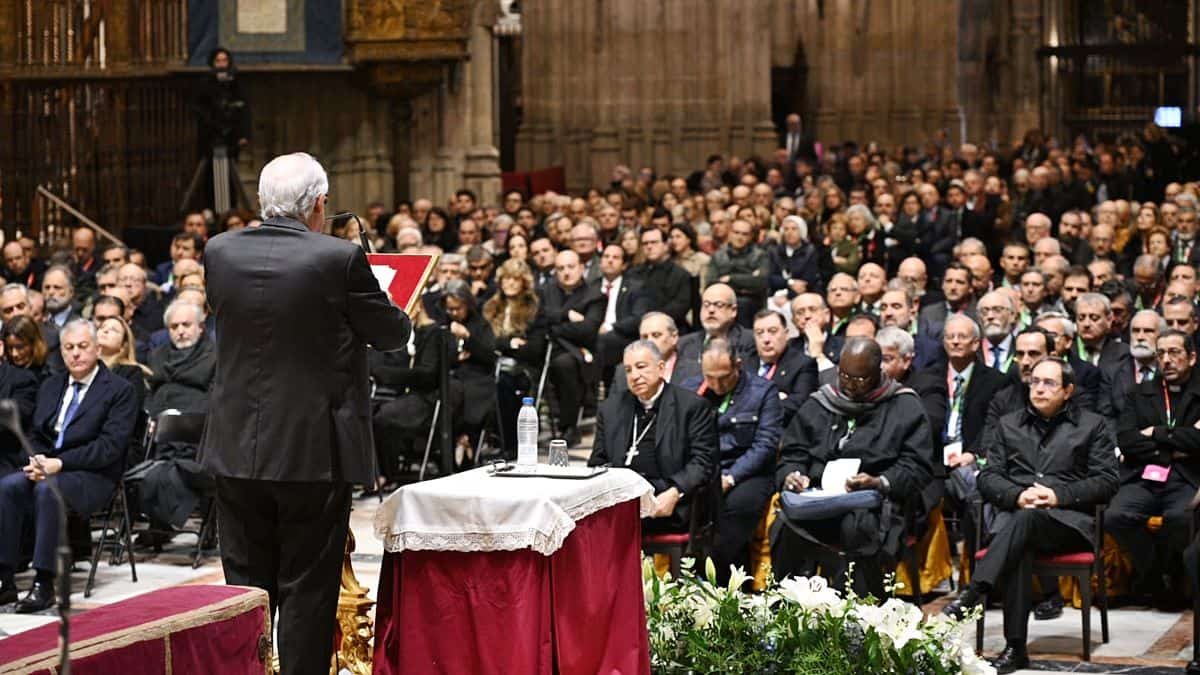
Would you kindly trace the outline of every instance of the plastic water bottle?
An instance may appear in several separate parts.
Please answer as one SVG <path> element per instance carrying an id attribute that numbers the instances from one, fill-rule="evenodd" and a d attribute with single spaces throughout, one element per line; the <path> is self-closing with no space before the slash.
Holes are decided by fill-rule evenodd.
<path id="1" fill-rule="evenodd" d="M 539 425 L 538 414 L 531 397 L 525 397 L 522 402 L 522 406 L 517 419 L 517 465 L 528 466 L 536 465 L 538 461 L 538 452 L 537 447 L 539 432 Z"/>

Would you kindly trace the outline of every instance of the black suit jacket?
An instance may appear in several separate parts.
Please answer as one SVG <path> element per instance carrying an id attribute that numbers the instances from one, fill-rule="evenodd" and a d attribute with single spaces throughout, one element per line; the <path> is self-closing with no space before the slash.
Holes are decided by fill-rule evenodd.
<path id="1" fill-rule="evenodd" d="M 627 271 L 627 276 L 638 279 L 648 294 L 648 309 L 664 312 L 673 318 L 681 334 L 688 329 L 687 314 L 692 308 L 692 277 L 686 270 L 670 261 L 659 264 L 646 263 Z"/>
<path id="2" fill-rule="evenodd" d="M 1174 427 L 1168 427 L 1164 399 L 1163 380 L 1144 381 L 1134 387 L 1117 423 L 1117 444 L 1120 448 L 1124 459 L 1121 465 L 1122 484 L 1138 480 L 1146 464 L 1167 465 L 1178 471 L 1194 486 L 1200 485 L 1200 431 L 1195 425 L 1200 419 L 1200 369 L 1193 369 L 1189 381 L 1173 399 L 1172 412 Z M 1140 431 L 1147 427 L 1154 427 L 1151 437 L 1144 436 Z"/>
<path id="3" fill-rule="evenodd" d="M 774 371 L 769 379 L 777 387 L 783 409 L 782 427 L 786 428 L 792 417 L 809 397 L 818 387 L 818 374 L 816 361 L 801 349 L 796 348 L 792 341 L 778 360 Z M 761 364 L 758 354 L 756 352 L 744 361 L 743 369 L 749 373 L 757 375 Z"/>
<path id="4" fill-rule="evenodd" d="M 32 372 L 26 369 L 16 367 L 7 362 L 0 362 L 0 399 L 12 399 L 17 406 L 22 429 L 29 430 L 36 406 L 39 382 Z M 0 430 L 0 476 L 19 469 L 27 464 L 27 460 L 17 438 L 8 430 Z"/>
<path id="5" fill-rule="evenodd" d="M 272 218 L 259 227 L 221 233 L 207 242 L 205 258 L 208 298 L 216 324 L 217 367 L 200 455 L 203 465 L 216 475 L 247 479 L 279 481 L 340 481 L 369 484 L 375 479 L 376 469 L 370 414 L 367 344 L 384 351 L 404 348 L 412 325 L 380 289 L 361 248 L 347 241 L 312 232 L 299 222 L 286 218 Z"/>
<path id="6" fill-rule="evenodd" d="M 637 339 L 639 335 L 640 324 L 642 316 L 650 310 L 649 301 L 640 281 L 627 275 L 623 275 L 619 289 L 616 307 L 616 322 L 612 327 L 614 332 L 629 340 Z M 589 286 L 598 293 L 604 302 L 605 312 L 607 311 L 607 298 L 603 293 L 604 279 L 602 278 L 589 282 Z"/>
<path id="7" fill-rule="evenodd" d="M 70 376 L 65 372 L 52 376 L 43 383 L 39 389 L 30 440 L 35 452 L 62 459 L 62 471 L 87 471 L 103 477 L 115 483 L 123 473 L 125 456 L 138 415 L 137 399 L 131 383 L 113 373 L 100 361 L 96 375 L 66 429 L 61 450 L 54 447 L 57 437 L 54 428 Z"/>
<path id="8" fill-rule="evenodd" d="M 977 453 L 979 443 L 985 424 L 989 404 L 1000 392 L 1008 386 L 1008 378 L 1003 374 L 985 365 L 977 359 L 966 387 L 961 413 L 962 421 L 962 439 L 964 452 Z M 949 415 L 950 398 L 947 383 L 949 368 L 948 363 L 916 373 L 911 384 L 922 396 L 923 401 L 935 400 L 925 395 L 939 389 L 946 397 L 941 399 L 941 410 L 936 411 L 937 416 L 944 424 Z M 941 436 L 944 429 L 940 429 L 936 431 Z"/>
<path id="9" fill-rule="evenodd" d="M 556 351 L 565 351 L 583 363 L 594 363 L 598 330 L 603 321 L 607 302 L 602 294 L 585 283 L 568 292 L 556 282 L 543 288 L 541 308 L 544 312 L 549 330 L 549 337 Z M 585 316 L 583 321 L 573 322 L 567 317 L 572 309 Z M 594 358 L 586 359 L 583 349 Z"/>
<path id="10" fill-rule="evenodd" d="M 947 302 L 943 300 L 932 304 L 922 303 L 918 319 L 918 333 L 932 338 L 940 342 L 944 331 L 944 325 L 946 318 L 951 315 Z M 962 312 L 977 322 L 979 321 L 976 308 L 976 301 L 972 298 L 965 306 Z"/>
<path id="11" fill-rule="evenodd" d="M 665 485 L 655 485 L 656 493 L 674 486 L 685 494 L 693 493 L 711 480 L 719 464 L 719 446 L 715 415 L 711 405 L 701 397 L 674 384 L 665 383 L 658 405 L 654 435 L 657 460 Z M 589 466 L 609 465 L 617 467 L 626 467 L 625 457 L 632 440 L 632 429 L 636 408 L 640 404 L 632 393 L 627 391 L 607 399 L 598 407 L 594 445 L 588 462 Z"/>
<path id="12" fill-rule="evenodd" d="M 694 376 L 702 374 L 701 359 L 704 345 L 707 340 L 707 335 L 703 330 L 682 336 L 677 343 L 677 359 L 675 369 L 672 375 L 672 382 L 681 383 Z M 751 356 L 756 354 L 755 342 L 751 331 L 734 322 L 730 328 L 727 336 L 737 353 L 745 363 Z"/>

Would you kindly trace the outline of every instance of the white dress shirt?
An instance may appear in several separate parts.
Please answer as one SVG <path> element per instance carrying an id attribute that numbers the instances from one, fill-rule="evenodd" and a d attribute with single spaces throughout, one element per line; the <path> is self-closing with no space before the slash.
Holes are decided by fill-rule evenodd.
<path id="1" fill-rule="evenodd" d="M 77 380 L 69 376 L 68 385 L 64 393 L 56 419 L 54 428 L 55 434 L 60 433 L 72 397 L 74 392 L 74 383 L 81 382 L 83 386 L 79 394 L 78 406 L 82 404 L 99 370 L 98 365 L 93 368 L 91 372 L 81 380 Z"/>
<path id="2" fill-rule="evenodd" d="M 602 278 L 600 283 L 602 292 L 606 285 L 609 287 L 606 310 L 603 325 L 607 326 L 610 330 L 617 320 L 616 313 L 617 303 L 621 287 L 623 280 L 623 276 L 619 276 L 610 282 L 606 279 Z"/>

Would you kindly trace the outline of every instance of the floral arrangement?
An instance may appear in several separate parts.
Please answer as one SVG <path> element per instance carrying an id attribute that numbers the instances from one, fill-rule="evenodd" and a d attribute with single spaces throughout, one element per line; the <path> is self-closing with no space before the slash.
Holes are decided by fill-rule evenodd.
<path id="1" fill-rule="evenodd" d="M 649 558 L 642 565 L 652 669 L 656 673 L 801 673 L 817 675 L 859 675 L 867 673 L 915 675 L 994 675 L 995 669 L 976 655 L 964 629 L 973 616 L 961 622 L 939 615 L 926 618 L 920 608 L 893 597 L 879 604 L 874 598 L 858 598 L 851 592 L 844 598 L 821 577 L 772 579 L 763 593 L 751 595 L 739 590 L 748 577 L 741 569 L 733 568 L 727 587 L 717 586 L 712 560 L 707 563 L 704 578 L 691 572 L 691 561 L 685 561 L 685 572 L 677 579 L 657 575 Z M 892 594 L 898 586 L 890 580 Z"/>

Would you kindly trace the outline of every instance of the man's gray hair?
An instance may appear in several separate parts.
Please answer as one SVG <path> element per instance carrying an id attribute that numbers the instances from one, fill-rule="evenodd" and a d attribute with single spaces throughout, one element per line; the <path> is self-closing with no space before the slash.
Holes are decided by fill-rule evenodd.
<path id="1" fill-rule="evenodd" d="M 1164 317 L 1154 310 L 1144 309 L 1135 313 L 1131 319 L 1130 324 L 1140 316 L 1149 315 L 1153 317 L 1156 321 L 1156 330 L 1160 335 L 1166 331 L 1169 327 Z M 1184 303 L 1191 304 L 1190 300 L 1180 299 Z"/>
<path id="2" fill-rule="evenodd" d="M 30 302 L 29 288 L 23 284 L 13 282 L 5 285 L 0 290 L 0 295 L 6 294 L 13 291 L 18 291 L 22 293 L 25 299 L 26 303 Z"/>
<path id="3" fill-rule="evenodd" d="M 639 350 L 648 350 L 652 355 L 657 363 L 664 360 L 662 353 L 654 342 L 650 340 L 643 340 L 639 339 L 631 343 L 624 348 L 623 354 L 627 355 Z"/>
<path id="4" fill-rule="evenodd" d="M 465 272 L 468 266 L 466 258 L 463 255 L 454 253 L 441 255 L 439 265 L 450 265 L 457 266 L 461 271 Z"/>
<path id="5" fill-rule="evenodd" d="M 163 323 L 169 325 L 170 323 L 170 318 L 175 311 L 181 308 L 193 309 L 197 323 L 203 328 L 204 318 L 204 312 L 203 308 L 188 300 L 176 299 L 170 303 L 164 311 L 163 316 Z"/>
<path id="6" fill-rule="evenodd" d="M 968 324 L 975 339 L 978 340 L 982 338 L 982 332 L 977 321 L 970 316 L 962 312 L 956 312 L 945 319 L 943 331 L 952 321 L 964 321 Z"/>
<path id="7" fill-rule="evenodd" d="M 318 198 L 328 193 L 329 187 L 327 175 L 320 163 L 308 153 L 299 152 L 276 157 L 265 165 L 260 174 L 258 193 L 263 218 L 288 217 L 304 222 L 311 216 Z"/>
<path id="8" fill-rule="evenodd" d="M 60 335 L 64 336 L 71 331 L 78 329 L 83 329 L 87 331 L 94 344 L 97 337 L 97 330 L 95 324 L 90 320 L 82 318 L 78 318 L 67 322 L 60 331 Z"/>
<path id="9" fill-rule="evenodd" d="M 1065 313 L 1053 310 L 1049 310 L 1039 313 L 1034 321 L 1034 325 L 1045 319 L 1052 319 L 1059 320 L 1063 327 L 1063 331 L 1066 336 L 1073 339 L 1076 333 L 1076 329 L 1074 321 Z"/>
<path id="10" fill-rule="evenodd" d="M 885 327 L 878 332 L 875 339 L 881 348 L 895 348 L 900 356 L 912 356 L 915 352 L 914 342 L 911 335 L 905 330 L 895 327 Z"/>
<path id="11" fill-rule="evenodd" d="M 1093 292 L 1081 294 L 1075 301 L 1075 305 L 1077 313 L 1079 304 L 1084 303 L 1090 305 L 1101 305 L 1106 314 L 1110 314 L 1112 310 L 1111 302 L 1108 297 L 1102 294 Z"/>
<path id="12" fill-rule="evenodd" d="M 669 315 L 663 312 L 657 311 L 651 311 L 643 315 L 639 326 L 652 318 L 662 319 L 666 322 L 669 332 L 674 335 L 678 335 L 678 328 L 674 319 Z"/>
<path id="13" fill-rule="evenodd" d="M 66 280 L 68 286 L 73 292 L 75 288 L 75 276 L 73 271 L 68 266 L 61 264 L 54 264 L 47 269 L 43 275 L 43 279 L 52 272 L 58 272 L 62 274 Z"/>

